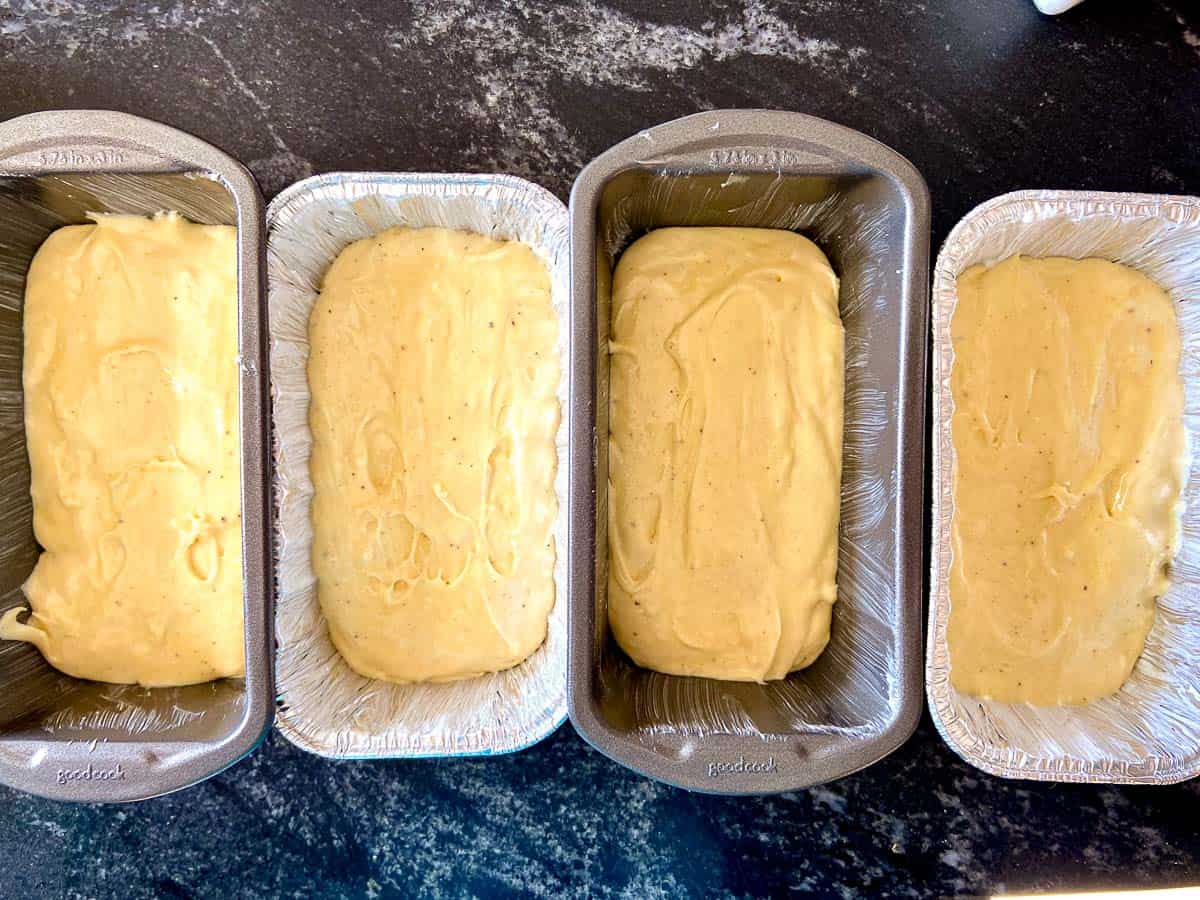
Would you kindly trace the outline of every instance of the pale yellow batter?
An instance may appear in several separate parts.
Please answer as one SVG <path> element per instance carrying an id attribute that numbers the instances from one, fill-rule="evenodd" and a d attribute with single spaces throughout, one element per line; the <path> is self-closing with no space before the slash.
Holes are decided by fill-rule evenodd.
<path id="1" fill-rule="evenodd" d="M 1012 257 L 988 269 L 978 265 L 961 274 L 951 330 L 955 357 L 951 381 L 955 407 L 951 428 L 957 457 L 949 638 L 952 683 L 963 692 L 1002 701 L 1044 705 L 1084 703 L 1116 692 L 1130 674 L 1153 622 L 1156 598 L 1168 585 L 1166 569 L 1179 543 L 1179 505 L 1184 473 L 1183 391 L 1178 373 L 1181 343 L 1173 303 L 1164 291 L 1139 272 L 1104 260 Z"/>
<path id="2" fill-rule="evenodd" d="M 56 669 L 81 678 L 153 686 L 190 684 L 244 673 L 240 511 L 240 444 L 238 408 L 236 229 L 197 225 L 170 214 L 153 218 L 102 216 L 95 225 L 67 226 L 52 233 L 35 255 L 28 273 L 24 307 L 24 384 L 26 436 L 31 468 L 35 535 L 44 550 L 24 587 L 33 612 L 23 625 L 15 608 L 0 620 L 0 637 L 33 642 Z"/>
<path id="3" fill-rule="evenodd" d="M 838 281 L 823 253 L 809 240 L 790 232 L 761 228 L 661 228 L 635 242 L 621 257 L 613 278 L 609 485 L 609 618 L 616 640 L 638 665 L 663 672 L 744 681 L 777 680 L 812 663 L 828 642 L 832 607 L 835 602 L 842 448 L 844 333 L 838 310 Z"/>
<path id="4" fill-rule="evenodd" d="M 557 327 L 547 270 L 529 247 L 461 231 L 396 228 L 347 246 L 329 269 L 309 322 L 313 500 L 313 561 L 320 603 L 334 644 L 353 669 L 365 676 L 399 682 L 448 681 L 513 667 L 543 643 L 554 599 L 555 439 L 559 421 Z"/>

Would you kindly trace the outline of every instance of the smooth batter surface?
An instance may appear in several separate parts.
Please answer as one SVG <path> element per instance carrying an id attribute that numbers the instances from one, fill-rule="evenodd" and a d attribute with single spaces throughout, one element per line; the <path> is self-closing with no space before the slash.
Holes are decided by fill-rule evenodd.
<path id="1" fill-rule="evenodd" d="M 810 241 L 792 232 L 745 228 L 663 228 L 636 241 L 621 257 L 614 275 L 612 308 L 609 527 L 609 618 L 616 640 L 638 665 L 667 673 L 746 681 L 778 679 L 813 662 L 828 642 L 832 606 L 835 601 L 843 423 L 844 333 L 838 310 L 838 282 L 823 253 Z"/>
<path id="2" fill-rule="evenodd" d="M 542 644 L 554 601 L 555 437 L 559 422 L 557 332 L 548 272 L 529 247 L 456 230 L 395 228 L 347 247 L 331 265 L 311 314 L 308 376 L 311 390 L 313 559 L 319 598 L 335 646 L 354 669 L 365 676 L 400 682 L 454 680 L 515 666 Z"/>
<path id="3" fill-rule="evenodd" d="M 1173 304 L 1165 292 L 1138 271 L 1103 260 L 1011 257 L 989 269 L 976 265 L 961 275 L 951 328 L 955 357 L 951 380 L 955 407 L 951 426 L 957 458 L 949 636 L 952 682 L 960 691 L 1001 701 L 1047 705 L 1083 703 L 1116 692 L 1131 673 L 1152 624 L 1156 597 L 1168 587 L 1166 568 L 1179 542 L 1179 504 L 1184 472 L 1183 392 L 1179 375 L 1180 337 Z"/>
<path id="4" fill-rule="evenodd" d="M 25 292 L 23 381 L 35 535 L 44 550 L 23 589 L 34 611 L 25 625 L 16 621 L 19 610 L 10 611 L 0 623 L 0 637 L 32 641 L 55 668 L 80 678 L 154 686 L 190 684 L 244 673 L 238 402 L 236 229 L 228 226 L 202 226 L 166 214 L 158 217 L 102 216 L 92 225 L 62 227 L 50 235 L 32 260 Z"/>

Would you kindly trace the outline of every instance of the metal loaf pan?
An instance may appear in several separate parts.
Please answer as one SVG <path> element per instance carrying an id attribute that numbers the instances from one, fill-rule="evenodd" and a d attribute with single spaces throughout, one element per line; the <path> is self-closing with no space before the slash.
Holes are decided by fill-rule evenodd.
<path id="1" fill-rule="evenodd" d="M 933 477 L 930 603 L 927 661 L 927 690 L 934 723 L 950 747 L 969 763 L 997 776 L 1051 781 L 1167 784 L 1200 775 L 1200 563 L 1200 394 L 1200 198 L 1100 192 L 1043 190 L 1011 193 L 989 200 L 966 215 L 951 232 L 938 256 L 933 285 Z M 954 450 L 950 425 L 954 407 L 949 380 L 954 362 L 950 326 L 957 298 L 956 277 L 972 264 L 996 262 L 1013 255 L 1105 258 L 1140 270 L 1169 292 L 1175 302 L 1183 341 L 1181 371 L 1185 392 L 1185 426 L 1192 452 L 1184 495 L 1181 547 L 1172 567 L 1170 589 L 1158 601 L 1156 618 L 1143 652 L 1126 684 L 1113 696 L 1081 706 L 1038 707 L 981 700 L 958 693 L 951 684 L 947 636 L 952 541 Z"/>
<path id="2" fill-rule="evenodd" d="M 276 622 L 279 696 L 276 724 L 285 737 L 305 750 L 332 758 L 381 758 L 488 755 L 516 751 L 541 740 L 565 721 L 567 586 L 566 563 L 567 483 L 566 372 L 569 294 L 567 209 L 553 194 L 525 180 L 505 175 L 365 173 L 333 173 L 308 178 L 284 190 L 268 207 L 268 267 L 277 520 L 278 594 Z M 563 368 L 558 397 L 564 415 L 557 436 L 556 599 L 545 642 L 528 660 L 509 670 L 451 683 L 402 685 L 364 678 L 352 671 L 332 645 L 318 602 L 311 560 L 311 483 L 308 465 L 311 441 L 308 419 L 308 318 L 326 270 L 347 244 L 395 226 L 455 228 L 528 244 L 546 265 L 552 279 L 552 301 L 559 318 L 559 352 Z"/>
<path id="3" fill-rule="evenodd" d="M 568 694 L 572 722 L 583 737 L 608 756 L 644 774 L 689 789 L 730 795 L 795 790 L 843 776 L 873 763 L 899 746 L 914 730 L 921 708 L 920 653 L 925 354 L 928 290 L 929 199 L 924 181 L 911 164 L 888 148 L 855 131 L 802 114 L 732 109 L 698 114 L 649 129 L 615 146 L 584 168 L 572 191 L 571 618 Z M 651 228 L 681 225 L 755 226 L 800 230 L 824 249 L 841 280 L 840 308 L 846 331 L 845 433 L 838 585 L 830 643 L 814 666 L 764 686 L 663 675 L 638 668 L 617 648 L 607 627 L 608 341 L 611 272 L 624 247 Z"/>
<path id="4" fill-rule="evenodd" d="M 35 113 L 0 124 L 0 485 L 0 611 L 25 603 L 20 589 L 40 553 L 34 538 L 22 404 L 22 309 L 26 272 L 36 249 L 56 227 L 87 222 L 87 213 L 151 214 L 170 209 L 200 223 L 237 225 L 245 638 L 246 677 L 184 687 L 150 689 L 77 680 L 55 671 L 32 645 L 0 641 L 0 782 L 50 798 L 87 801 L 127 801 L 163 794 L 205 779 L 252 751 L 271 724 L 273 691 L 268 619 L 270 568 L 267 547 L 265 361 L 262 327 L 262 200 L 255 182 L 240 164 L 207 143 L 175 129 L 121 112 L 79 110 Z"/>

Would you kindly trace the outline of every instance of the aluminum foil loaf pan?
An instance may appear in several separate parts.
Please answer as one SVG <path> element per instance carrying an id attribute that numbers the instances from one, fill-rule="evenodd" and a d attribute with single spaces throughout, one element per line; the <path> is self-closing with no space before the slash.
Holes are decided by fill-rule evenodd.
<path id="1" fill-rule="evenodd" d="M 1010 193 L 988 201 L 971 212 L 951 231 L 938 257 L 933 284 L 933 499 L 927 689 L 934 722 L 949 746 L 969 763 L 997 776 L 1051 781 L 1166 784 L 1200 775 L 1200 527 L 1200 462 L 1193 451 L 1185 487 L 1181 548 L 1171 569 L 1171 588 L 1158 600 L 1155 622 L 1131 677 L 1115 695 L 1085 705 L 1054 707 L 998 703 L 960 694 L 952 687 L 947 643 L 955 458 L 950 424 L 954 408 L 949 377 L 954 363 L 950 327 L 957 299 L 957 276 L 973 264 L 992 264 L 1015 254 L 1108 259 L 1137 269 L 1165 288 L 1176 303 L 1183 344 L 1180 367 L 1185 390 L 1185 424 L 1191 448 L 1200 447 L 1200 198 L 1047 190 Z"/>
<path id="2" fill-rule="evenodd" d="M 567 521 L 566 363 L 568 340 L 568 235 L 566 206 L 552 194 L 527 181 L 507 175 L 359 173 L 332 173 L 309 178 L 286 189 L 268 207 L 268 264 L 276 501 L 278 730 L 305 750 L 333 758 L 370 758 L 486 755 L 518 751 L 546 737 L 566 719 Z M 557 438 L 556 598 L 545 643 L 526 661 L 509 670 L 451 683 L 402 685 L 361 677 L 348 666 L 332 644 L 318 601 L 312 564 L 309 393 L 307 374 L 309 315 L 328 267 L 348 244 L 395 226 L 448 228 L 473 231 L 495 239 L 520 241 L 531 247 L 550 271 L 553 304 L 559 318 L 559 351 L 564 373 L 558 391 L 563 415 Z"/>
<path id="3" fill-rule="evenodd" d="M 584 168 L 572 192 L 571 623 L 569 694 L 571 720 L 582 736 L 608 756 L 644 774 L 690 789 L 729 794 L 767 793 L 797 789 L 840 777 L 880 760 L 910 736 L 920 714 L 925 339 L 927 322 L 929 203 L 925 182 L 909 162 L 864 134 L 808 116 L 781 111 L 705 112 L 649 129 L 615 146 Z M 663 226 L 756 226 L 801 231 L 824 250 L 841 281 L 839 304 L 845 328 L 845 414 L 838 587 L 830 644 L 812 666 L 768 685 L 662 675 L 639 668 L 618 648 L 607 626 L 608 349 L 611 271 L 624 249 L 643 233 Z"/>
<path id="4" fill-rule="evenodd" d="M 0 612 L 25 603 L 21 588 L 40 552 L 32 528 L 29 467 L 22 406 L 22 311 L 26 273 L 34 253 L 51 232 L 61 226 L 87 222 L 89 213 L 151 214 L 171 209 L 196 222 L 237 226 L 245 659 L 245 677 L 183 687 L 150 689 L 77 680 L 58 672 L 28 643 L 0 641 L 0 782 L 50 798 L 91 801 L 137 800 L 179 789 L 212 775 L 253 750 L 271 724 L 273 692 L 268 610 L 270 585 L 266 491 L 265 351 L 262 328 L 262 201 L 257 187 L 243 166 L 210 145 L 170 127 L 122 113 L 102 111 L 40 112 L 0 123 L 0 485 Z"/>

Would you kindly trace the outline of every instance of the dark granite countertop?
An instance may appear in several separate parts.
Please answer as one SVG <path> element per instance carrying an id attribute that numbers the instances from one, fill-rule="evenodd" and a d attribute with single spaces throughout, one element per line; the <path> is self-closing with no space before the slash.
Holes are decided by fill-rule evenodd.
<path id="1" fill-rule="evenodd" d="M 863 130 L 909 156 L 930 182 L 935 249 L 954 222 L 979 201 L 1016 188 L 1061 187 L 1200 194 L 1200 10 L 1186 2 L 1092 0 L 1058 20 L 1040 17 L 1027 0 L 729 0 L 710 4 L 621 0 L 554 5 L 532 2 L 339 3 L 140 0 L 0 0 L 0 118 L 53 107 L 110 107 L 157 118 L 205 137 L 248 163 L 268 196 L 310 173 L 339 169 L 508 171 L 536 180 L 564 197 L 582 163 L 643 126 L 713 107 L 771 107 L 804 111 Z M 0 896 L 571 896 L 677 897 L 784 894 L 917 896 L 1200 883 L 1199 783 L 1157 788 L 1117 788 L 1006 782 L 970 769 L 942 745 L 927 718 L 906 746 L 869 770 L 822 788 L 771 798 L 727 799 L 689 794 L 640 778 L 590 750 L 567 725 L 536 748 L 505 758 L 413 762 L 337 763 L 306 755 L 274 735 L 254 756 L 195 789 L 124 808 L 64 805 L 0 789 Z"/>

